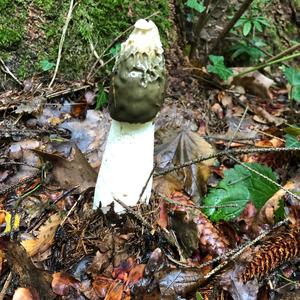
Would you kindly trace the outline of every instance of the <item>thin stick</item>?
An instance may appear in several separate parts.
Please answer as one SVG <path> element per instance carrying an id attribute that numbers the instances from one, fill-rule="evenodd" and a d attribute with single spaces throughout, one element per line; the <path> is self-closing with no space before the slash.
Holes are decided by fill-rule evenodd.
<path id="1" fill-rule="evenodd" d="M 7 290 L 8 289 L 12 279 L 12 270 L 8 275 L 7 279 L 6 280 L 0 293 L 0 300 L 3 300 L 6 294 Z"/>
<path id="2" fill-rule="evenodd" d="M 300 52 L 297 52 L 291 55 L 280 58 L 276 60 L 273 60 L 269 62 L 260 64 L 256 66 L 250 68 L 242 72 L 238 73 L 232 76 L 235 77 L 240 77 L 252 72 L 266 67 L 275 64 L 292 59 L 300 56 Z"/>
<path id="3" fill-rule="evenodd" d="M 275 181 L 268 177 L 255 170 L 244 163 L 237 159 L 231 155 L 226 155 L 230 158 L 245 168 L 259 176 L 272 183 L 278 187 L 279 188 L 283 190 L 291 196 L 300 201 L 300 196 L 297 195 L 286 189 L 286 188 L 279 184 Z"/>
<path id="4" fill-rule="evenodd" d="M 269 63 L 270 62 L 278 59 L 291 53 L 292 53 L 297 50 L 300 49 L 300 43 L 297 44 L 283 51 L 267 60 L 265 63 Z"/>
<path id="5" fill-rule="evenodd" d="M 57 59 L 54 73 L 51 81 L 48 87 L 50 89 L 56 77 L 58 70 L 61 58 L 62 51 L 65 38 L 68 26 L 72 16 L 72 12 L 76 4 L 74 6 L 74 0 L 71 0 L 67 16 L 63 29 L 59 45 L 58 55 Z"/>
<path id="6" fill-rule="evenodd" d="M 20 86 L 24 87 L 24 85 L 10 70 L 5 64 L 3 60 L 2 59 L 1 57 L 0 60 L 0 61 L 2 65 L 2 68 L 1 68 L 3 71 L 4 72 L 11 76 Z"/>
<path id="7" fill-rule="evenodd" d="M 198 157 L 193 160 L 185 162 L 185 163 L 178 165 L 177 165 L 166 170 L 159 172 L 153 174 L 156 176 L 160 176 L 180 169 L 191 165 L 196 164 L 209 159 L 219 157 L 226 155 L 230 155 L 234 154 L 237 155 L 253 153 L 258 153 L 279 152 L 287 152 L 300 151 L 300 147 L 290 148 L 276 148 L 270 147 L 272 148 L 260 148 L 238 149 L 233 149 L 220 151 L 209 155 L 203 156 Z"/>
<path id="8" fill-rule="evenodd" d="M 246 106 L 246 107 L 239 123 L 230 140 L 227 145 L 226 150 L 228 150 L 232 142 L 236 136 L 238 132 L 239 131 L 242 124 L 246 116 L 248 110 L 248 106 Z"/>
<path id="9" fill-rule="evenodd" d="M 255 0 L 245 0 L 242 4 L 239 9 L 235 14 L 228 24 L 225 26 L 217 38 L 214 44 L 210 50 L 210 53 L 212 53 L 218 45 L 220 41 L 222 41 L 224 38 L 229 32 L 244 13 L 252 3 Z"/>
<path id="10" fill-rule="evenodd" d="M 219 205 L 200 205 L 202 206 L 194 205 L 184 204 L 174 200 L 160 193 L 157 193 L 157 195 L 163 199 L 165 201 L 171 204 L 178 205 L 178 206 L 182 206 L 190 208 L 202 210 L 200 209 L 220 208 L 231 207 L 235 207 L 239 206 L 237 204 Z"/>
<path id="11" fill-rule="evenodd" d="M 134 216 L 137 220 L 141 222 L 141 224 L 147 228 L 150 232 L 153 231 L 154 231 L 154 227 L 143 218 L 140 214 L 135 212 L 132 208 L 126 205 L 125 203 L 118 199 L 114 198 L 115 201 L 125 208 L 127 212 Z M 160 232 L 161 234 L 168 243 L 173 246 L 178 247 L 178 246 L 173 236 L 171 236 L 170 232 L 163 228 L 161 228 L 162 231 Z"/>

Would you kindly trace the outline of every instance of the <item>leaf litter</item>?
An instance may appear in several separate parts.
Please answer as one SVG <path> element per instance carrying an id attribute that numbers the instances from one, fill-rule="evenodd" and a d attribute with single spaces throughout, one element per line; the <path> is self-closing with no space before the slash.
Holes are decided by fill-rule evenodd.
<path id="1" fill-rule="evenodd" d="M 95 111 L 95 95 L 89 90 L 82 90 L 63 97 L 43 98 L 27 94 L 23 103 L 16 104 L 21 93 L 6 92 L 0 96 L 1 111 L 9 110 L 8 120 L 1 119 L 1 178 L 1 273 L 3 281 L 8 280 L 11 273 L 9 296 L 18 299 L 104 299 L 200 299 L 224 297 L 236 299 L 257 299 L 257 294 L 267 287 L 267 280 L 272 283 L 274 292 L 286 286 L 279 275 L 292 282 L 298 282 L 297 273 L 299 253 L 299 205 L 290 193 L 278 188 L 277 183 L 297 195 L 299 166 L 297 152 L 238 155 L 240 160 L 263 177 L 228 158 L 213 157 L 200 163 L 195 163 L 162 176 L 156 176 L 153 195 L 149 205 L 141 204 L 121 216 L 112 210 L 106 215 L 91 209 L 93 190 L 110 121 L 105 110 Z M 203 83 L 195 73 L 186 69 L 181 50 L 174 48 L 168 54 L 169 79 L 166 103 L 156 121 L 156 173 L 229 148 L 239 149 L 247 147 L 296 147 L 299 132 L 284 131 L 285 114 L 291 110 L 277 98 L 276 88 L 270 78 L 258 73 L 245 76 L 228 88 L 202 87 Z M 246 106 L 250 110 L 240 124 Z"/>

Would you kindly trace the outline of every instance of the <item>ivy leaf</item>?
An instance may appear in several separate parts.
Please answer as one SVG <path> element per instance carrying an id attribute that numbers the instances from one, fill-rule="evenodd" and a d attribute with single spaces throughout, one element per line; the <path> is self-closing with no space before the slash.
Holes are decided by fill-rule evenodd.
<path id="1" fill-rule="evenodd" d="M 50 62 L 47 60 L 42 60 L 41 62 L 40 60 L 40 65 L 43 71 L 48 71 L 55 67 L 55 64 L 51 62 Z"/>
<path id="2" fill-rule="evenodd" d="M 250 33 L 252 26 L 252 25 L 251 21 L 246 21 L 243 26 L 243 35 L 246 36 Z"/>
<path id="3" fill-rule="evenodd" d="M 278 190 L 277 186 L 266 179 L 240 165 L 236 165 L 233 169 L 228 170 L 224 172 L 224 179 L 219 184 L 217 188 L 211 189 L 208 195 L 204 200 L 204 205 L 238 205 L 235 207 L 230 207 L 206 209 L 205 212 L 213 221 L 224 220 L 230 220 L 239 216 L 246 206 L 247 203 L 251 200 L 257 209 L 260 209 L 271 196 Z M 276 174 L 269 168 L 263 165 L 255 163 L 246 163 L 250 168 L 271 179 L 276 181 Z"/>
<path id="4" fill-rule="evenodd" d="M 190 8 L 194 9 L 198 12 L 201 13 L 205 11 L 206 9 L 207 8 L 203 5 L 203 1 L 199 2 L 198 0 L 189 0 L 184 4 Z"/>
<path id="5" fill-rule="evenodd" d="M 229 68 L 226 67 L 224 63 L 224 57 L 222 56 L 209 55 L 209 58 L 213 65 L 208 65 L 208 72 L 210 72 L 218 75 L 221 79 L 225 81 L 226 80 L 231 76 L 233 75 L 233 71 Z"/>
<path id="6" fill-rule="evenodd" d="M 287 148 L 295 148 L 300 147 L 300 142 L 297 137 L 298 136 L 290 135 L 292 134 L 287 134 L 283 137 L 285 137 L 286 145 Z"/>

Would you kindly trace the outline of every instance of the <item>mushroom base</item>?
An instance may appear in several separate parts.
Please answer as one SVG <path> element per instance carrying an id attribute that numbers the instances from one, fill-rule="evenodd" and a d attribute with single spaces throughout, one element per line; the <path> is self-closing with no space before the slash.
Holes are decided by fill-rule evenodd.
<path id="1" fill-rule="evenodd" d="M 142 124 L 134 124 L 112 120 L 102 161 L 96 184 L 93 206 L 94 210 L 100 206 L 105 213 L 109 205 L 114 202 L 114 207 L 116 212 L 120 212 L 125 211 L 123 207 L 113 200 L 115 198 L 120 200 L 129 206 L 133 206 L 137 204 L 143 189 L 147 184 L 140 201 L 148 201 L 151 195 L 152 178 L 147 182 L 153 168 L 154 142 L 154 125 L 152 121 Z"/>

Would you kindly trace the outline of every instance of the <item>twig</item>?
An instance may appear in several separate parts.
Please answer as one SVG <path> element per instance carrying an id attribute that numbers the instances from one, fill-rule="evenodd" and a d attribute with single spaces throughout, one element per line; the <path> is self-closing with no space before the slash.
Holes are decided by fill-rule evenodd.
<path id="1" fill-rule="evenodd" d="M 237 204 L 219 205 L 204 205 L 198 206 L 200 205 L 194 205 L 184 204 L 174 200 L 160 193 L 157 193 L 157 195 L 163 199 L 165 201 L 171 204 L 178 205 L 178 206 L 182 206 L 195 209 L 203 209 L 218 208 L 231 207 L 235 207 L 239 206 Z"/>
<path id="2" fill-rule="evenodd" d="M 245 0 L 243 4 L 240 6 L 239 10 L 238 10 L 230 21 L 223 29 L 217 38 L 215 42 L 210 50 L 210 53 L 212 53 L 218 45 L 220 41 L 222 41 L 224 38 L 229 32 L 244 13 L 252 3 L 255 0 Z"/>
<path id="3" fill-rule="evenodd" d="M 13 74 L 5 64 L 3 60 L 2 59 L 1 57 L 0 60 L 0 61 L 2 65 L 2 68 L 1 68 L 3 71 L 4 72 L 11 76 L 20 86 L 24 87 L 24 84 Z"/>
<path id="4" fill-rule="evenodd" d="M 79 204 L 83 197 L 83 194 L 81 194 L 78 199 L 73 205 L 62 222 L 61 222 L 60 226 L 63 227 L 63 225 L 64 225 L 66 221 L 72 213 L 77 205 Z"/>
<path id="5" fill-rule="evenodd" d="M 145 191 L 149 183 L 149 182 L 151 179 L 153 175 L 155 168 L 155 166 L 154 166 L 151 171 L 146 181 L 145 185 L 144 185 L 140 194 L 138 202 L 140 202 Z"/>
<path id="6" fill-rule="evenodd" d="M 232 256 L 229 257 L 229 259 L 220 264 L 210 272 L 203 277 L 206 279 L 207 279 L 214 275 L 215 274 L 228 264 L 230 261 L 234 261 L 234 259 L 238 257 L 243 251 L 262 239 L 273 230 L 287 223 L 288 223 L 288 219 L 284 219 L 286 220 L 281 221 L 271 228 L 271 229 L 263 231 L 262 233 L 253 240 L 249 242 L 242 245 L 242 247 L 237 249 Z M 201 268 L 202 268 L 205 263 L 202 265 L 198 267 Z M 227 255 L 225 256 L 228 256 L 228 252 Z"/>
<path id="7" fill-rule="evenodd" d="M 292 148 L 276 148 L 270 147 L 272 148 L 259 148 L 237 149 L 233 149 L 220 151 L 209 155 L 203 156 L 198 157 L 193 160 L 185 162 L 185 163 L 178 165 L 175 166 L 163 171 L 154 173 L 155 176 L 160 176 L 180 169 L 191 165 L 196 164 L 209 159 L 219 157 L 226 155 L 230 155 L 234 154 L 237 155 L 253 153 L 258 153 L 279 152 L 287 152 L 300 151 L 300 147 Z"/>
<path id="8" fill-rule="evenodd" d="M 126 205 L 125 203 L 118 199 L 114 198 L 115 201 L 125 208 L 127 212 L 134 216 L 138 221 L 140 221 L 143 226 L 144 226 L 151 232 L 155 231 L 154 227 L 143 218 L 140 214 L 135 212 L 132 208 Z M 163 237 L 169 244 L 173 246 L 178 247 L 178 245 L 176 242 L 176 241 L 173 236 L 171 236 L 170 232 L 163 228 L 160 228 L 163 230 L 160 232 Z"/>
<path id="9" fill-rule="evenodd" d="M 249 166 L 237 159 L 231 155 L 226 155 L 230 158 L 245 168 L 259 176 L 272 183 L 278 187 L 279 188 L 283 190 L 291 196 L 295 198 L 300 201 L 300 196 L 297 195 L 288 190 L 281 185 L 277 183 L 277 182 L 266 176 L 255 170 Z"/>
<path id="10" fill-rule="evenodd" d="M 11 273 L 9 273 L 7 278 L 0 293 L 0 300 L 3 300 L 6 294 L 7 290 L 8 289 L 12 279 L 12 271 L 9 272 Z"/>
<path id="11" fill-rule="evenodd" d="M 66 20 L 63 28 L 61 37 L 59 45 L 58 55 L 57 59 L 54 73 L 51 81 L 48 87 L 50 89 L 56 77 L 60 62 L 61 58 L 62 51 L 65 38 L 68 26 L 72 16 L 72 12 L 76 4 L 74 4 L 74 0 L 71 0 Z"/>
<path id="12" fill-rule="evenodd" d="M 291 53 L 292 53 L 297 50 L 300 49 L 300 43 L 297 44 L 283 51 L 267 60 L 265 63 L 269 63 L 270 62 L 278 59 Z"/>
<path id="13" fill-rule="evenodd" d="M 233 75 L 233 77 L 240 77 L 252 72 L 266 67 L 275 64 L 292 59 L 300 56 L 300 52 L 297 52 L 288 56 L 283 57 L 276 60 L 273 60 L 269 62 L 260 64 L 256 66 L 250 68 L 244 71 Z"/>
<path id="14" fill-rule="evenodd" d="M 232 142 L 236 136 L 238 132 L 239 131 L 242 124 L 246 116 L 248 110 L 248 106 L 246 106 L 246 107 L 239 123 L 230 140 L 227 145 L 226 150 L 228 150 Z"/>
<path id="15" fill-rule="evenodd" d="M 59 91 L 51 93 L 47 93 L 45 96 L 46 99 L 51 99 L 60 96 L 68 94 L 72 92 L 76 92 L 90 87 L 92 86 L 89 84 L 87 85 L 72 87 Z"/>
<path id="16" fill-rule="evenodd" d="M 42 224 L 43 222 L 43 220 L 47 213 L 47 211 L 43 211 L 39 217 L 37 219 L 31 226 L 27 228 L 26 232 L 29 232 L 33 230 L 34 229 L 38 229 L 36 227 L 39 223 Z M 66 197 L 78 188 L 80 186 L 75 186 L 75 187 L 65 192 L 60 196 L 56 199 L 55 200 L 52 204 L 55 205 L 57 202 Z M 69 213 L 73 210 L 71 209 L 68 213 Z M 77 200 L 76 203 L 78 202 Z"/>

